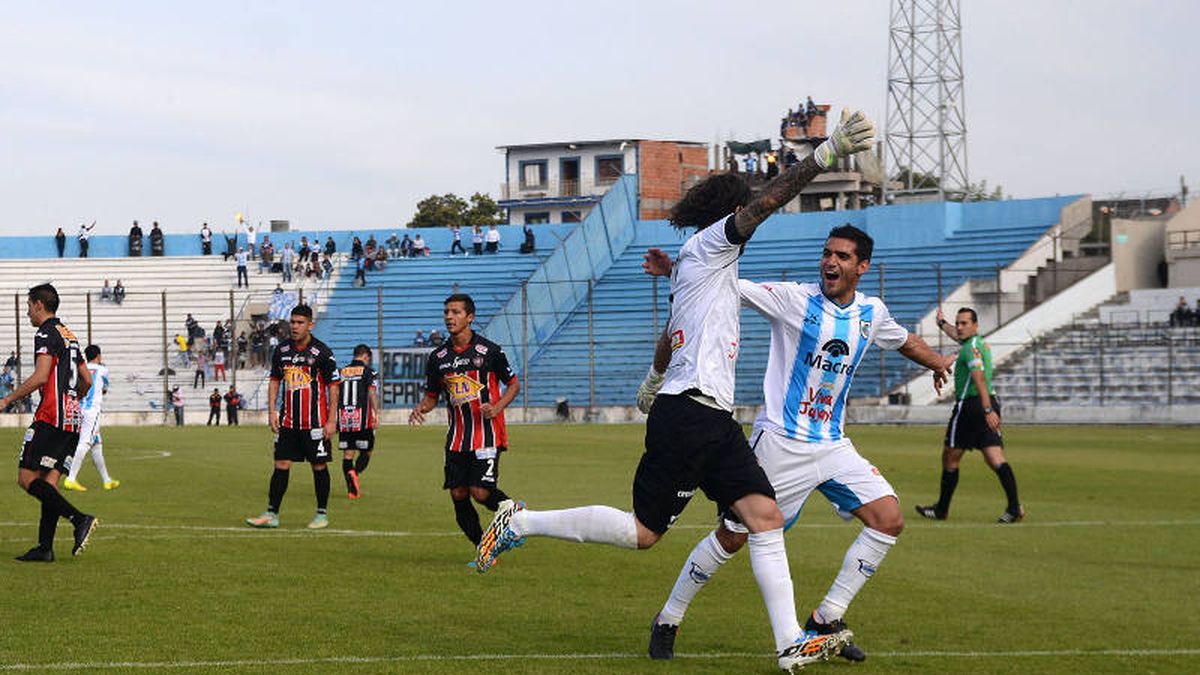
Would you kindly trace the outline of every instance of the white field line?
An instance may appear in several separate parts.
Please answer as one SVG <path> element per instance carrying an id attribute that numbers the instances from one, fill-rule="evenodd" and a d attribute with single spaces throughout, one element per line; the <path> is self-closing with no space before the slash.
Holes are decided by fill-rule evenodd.
<path id="1" fill-rule="evenodd" d="M 128 457 L 120 457 L 120 461 L 132 461 L 167 458 L 172 456 L 172 452 L 165 450 L 161 451 L 156 451 L 151 454 Z"/>
<path id="2" fill-rule="evenodd" d="M 529 661 L 620 660 L 645 659 L 646 655 L 638 653 L 495 654 L 455 655 L 420 654 L 383 657 L 345 657 L 168 661 L 156 661 L 24 663 L 0 664 L 0 671 L 102 670 L 212 668 L 281 666 L 301 666 L 319 664 L 341 664 L 352 665 L 389 663 L 442 662 Z M 1056 657 L 1066 656 L 1095 657 L 1200 656 L 1200 648 L 1181 648 L 1177 649 L 1116 649 L 1084 650 L 1080 649 L 1001 651 L 920 651 L 872 652 L 872 658 L 959 658 L 976 659 L 999 658 Z M 677 659 L 769 659 L 771 655 L 763 653 L 739 652 L 676 654 Z"/>

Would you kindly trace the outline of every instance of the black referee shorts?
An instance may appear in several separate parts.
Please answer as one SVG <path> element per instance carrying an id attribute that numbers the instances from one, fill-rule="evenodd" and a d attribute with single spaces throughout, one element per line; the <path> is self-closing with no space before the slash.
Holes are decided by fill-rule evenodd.
<path id="1" fill-rule="evenodd" d="M 645 441 L 646 450 L 641 459 L 634 478 L 633 491 L 634 513 L 642 524 L 658 534 L 664 534 L 682 512 L 698 488 L 723 511 L 748 494 L 762 494 L 773 499 L 776 493 L 757 461 L 740 425 L 729 412 L 716 409 L 698 402 L 685 395 L 660 394 L 655 400 L 647 421 Z"/>
<path id="2" fill-rule="evenodd" d="M 945 445 L 951 448 L 969 450 L 990 447 L 1003 447 L 1003 440 L 999 432 L 993 430 L 987 425 L 980 396 L 971 396 L 956 402 L 945 435 Z M 991 395 L 991 404 L 994 412 L 1002 416 L 1000 400 L 997 396 Z"/>

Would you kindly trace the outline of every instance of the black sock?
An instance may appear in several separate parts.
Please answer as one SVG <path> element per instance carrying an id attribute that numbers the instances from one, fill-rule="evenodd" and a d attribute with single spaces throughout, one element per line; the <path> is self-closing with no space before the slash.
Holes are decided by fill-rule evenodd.
<path id="1" fill-rule="evenodd" d="M 322 514 L 326 512 L 330 490 L 330 478 L 328 468 L 318 470 L 314 469 L 313 474 L 317 506 L 317 512 Z"/>
<path id="2" fill-rule="evenodd" d="M 48 506 L 56 515 L 75 521 L 84 515 L 64 498 L 53 485 L 42 479 L 38 478 L 33 480 L 26 491 L 41 502 L 44 506 Z"/>
<path id="3" fill-rule="evenodd" d="M 282 499 L 287 490 L 290 474 L 289 470 L 276 468 L 273 473 L 270 482 L 268 511 L 275 513 L 279 512 Z"/>
<path id="4" fill-rule="evenodd" d="M 367 468 L 371 457 L 370 453 L 363 451 L 365 452 L 360 452 L 355 462 L 354 468 L 359 475 L 363 474 Z"/>
<path id="5" fill-rule="evenodd" d="M 354 464 L 353 460 L 347 458 L 343 458 L 342 463 L 342 469 L 348 490 L 353 492 L 353 484 L 349 474 L 354 468 Z"/>
<path id="6" fill-rule="evenodd" d="M 1020 503 L 1018 497 L 1016 481 L 1014 474 L 1009 464 L 1005 462 L 995 469 L 996 473 L 1005 492 L 1008 502 L 1007 511 L 1012 514 L 1018 514 L 1020 510 Z"/>
<path id="7" fill-rule="evenodd" d="M 453 500 L 456 518 L 456 522 L 471 542 L 477 547 L 482 539 L 482 528 L 479 520 L 478 515 L 469 498 L 459 500 Z"/>
<path id="8" fill-rule="evenodd" d="M 959 476 L 959 472 L 957 469 L 952 471 L 947 470 L 943 470 L 942 474 L 939 500 L 934 510 L 940 515 L 945 516 L 948 512 L 950 503 L 957 485 Z"/>
<path id="9" fill-rule="evenodd" d="M 41 507 L 41 514 L 39 526 L 39 547 L 45 550 L 52 550 L 54 539 L 59 518 L 59 514 L 53 510 L 49 504 L 43 503 Z"/>
<path id="10" fill-rule="evenodd" d="M 494 512 L 498 509 L 499 503 L 510 498 L 502 491 L 498 487 L 492 490 L 487 499 L 482 502 L 485 507 Z"/>

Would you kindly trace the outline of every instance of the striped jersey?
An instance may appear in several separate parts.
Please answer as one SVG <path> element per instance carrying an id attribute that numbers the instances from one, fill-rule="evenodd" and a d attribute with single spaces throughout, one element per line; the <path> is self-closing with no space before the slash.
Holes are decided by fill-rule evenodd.
<path id="1" fill-rule="evenodd" d="M 994 395 L 992 384 L 992 358 L 990 348 L 978 334 L 963 342 L 956 360 L 954 371 L 956 400 L 962 400 L 968 397 L 981 395 L 972 374 L 976 371 L 983 372 L 989 395 Z"/>
<path id="2" fill-rule="evenodd" d="M 287 429 L 306 430 L 323 427 L 328 418 L 328 387 L 339 382 L 340 378 L 333 354 L 329 347 L 315 337 L 311 337 L 308 346 L 299 351 L 291 339 L 285 341 L 276 347 L 272 359 L 270 378 L 281 382 L 282 397 L 280 426 Z"/>
<path id="3" fill-rule="evenodd" d="M 87 367 L 91 375 L 91 387 L 80 403 L 83 411 L 99 411 L 101 408 L 103 396 L 107 392 L 109 385 L 109 372 L 106 366 L 98 363 L 88 362 Z"/>
<path id="4" fill-rule="evenodd" d="M 81 422 L 81 413 L 77 393 L 78 367 L 83 361 L 78 341 L 72 332 L 55 317 L 50 317 L 35 332 L 34 343 L 35 358 L 46 355 L 52 359 L 50 376 L 40 389 L 41 398 L 35 414 L 35 420 L 44 422 L 64 431 L 78 433 Z"/>
<path id="5" fill-rule="evenodd" d="M 485 418 L 481 409 L 481 404 L 494 402 L 502 398 L 501 385 L 512 386 L 517 378 L 500 346 L 488 340 L 477 333 L 473 333 L 471 341 L 462 349 L 452 346 L 452 338 L 447 339 L 429 354 L 426 371 L 426 391 L 428 396 L 440 396 L 444 393 L 447 399 L 448 427 L 445 449 L 450 452 L 471 451 L 493 447 L 502 451 L 507 448 L 507 435 L 503 412 L 490 419 Z"/>
<path id="6" fill-rule="evenodd" d="M 340 399 L 338 425 L 339 432 L 355 432 L 373 429 L 377 426 L 374 409 L 370 401 L 370 395 L 376 388 L 376 377 L 373 369 L 361 361 L 354 360 L 340 371 Z"/>
<path id="7" fill-rule="evenodd" d="M 791 438 L 808 441 L 836 441 L 843 437 L 844 412 L 853 377 L 871 342 L 885 349 L 897 349 L 905 343 L 909 331 L 896 323 L 881 300 L 856 292 L 853 300 L 844 308 L 825 296 L 819 284 L 786 282 L 756 283 L 740 279 L 739 288 L 743 304 L 757 311 L 770 321 L 771 335 L 768 363 L 764 381 L 765 406 L 756 422 Z"/>
<path id="8" fill-rule="evenodd" d="M 681 248 L 672 270 L 671 283 L 671 309 L 668 327 L 671 343 L 671 358 L 660 393 L 679 394 L 695 390 L 713 398 L 721 409 L 732 411 L 734 399 L 735 369 L 739 345 L 738 262 L 744 242 L 733 241 L 728 231 L 732 225 L 732 215 L 692 235 Z"/>

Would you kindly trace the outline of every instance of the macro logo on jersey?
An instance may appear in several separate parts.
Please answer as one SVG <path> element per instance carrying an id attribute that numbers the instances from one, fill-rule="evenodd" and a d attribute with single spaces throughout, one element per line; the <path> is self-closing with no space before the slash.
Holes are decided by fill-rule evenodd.
<path id="1" fill-rule="evenodd" d="M 40 326 L 34 337 L 34 351 L 37 356 L 47 355 L 52 359 L 50 376 L 40 389 L 41 398 L 34 419 L 41 421 L 68 432 L 78 432 L 81 424 L 81 412 L 77 394 L 78 366 L 83 363 L 78 341 L 72 332 L 56 318 L 50 318 Z"/>
<path id="2" fill-rule="evenodd" d="M 831 358 L 839 358 L 849 353 L 849 345 L 843 340 L 835 338 L 827 342 L 823 345 L 822 350 L 830 355 Z"/>
<path id="3" fill-rule="evenodd" d="M 490 418 L 484 417 L 482 405 L 496 402 L 502 397 L 501 384 L 512 386 L 516 378 L 501 347 L 476 333 L 464 348 L 444 348 L 430 354 L 426 369 L 426 393 L 440 397 L 444 394 L 447 400 L 448 424 L 446 449 L 453 452 L 477 450 L 490 447 L 507 448 L 507 435 L 503 413 Z"/>
<path id="4" fill-rule="evenodd" d="M 338 421 L 339 432 L 355 432 L 376 428 L 375 413 L 370 401 L 370 394 L 375 388 L 375 372 L 364 363 L 356 360 L 340 370 L 340 401 Z"/>
<path id="5" fill-rule="evenodd" d="M 845 340 L 834 338 L 826 342 L 821 349 L 821 353 L 807 352 L 804 357 L 806 365 L 823 371 L 841 374 L 852 375 L 855 367 L 854 363 L 843 363 L 840 359 L 850 353 L 850 348 Z"/>
<path id="6" fill-rule="evenodd" d="M 273 354 L 270 378 L 283 384 L 280 424 L 283 428 L 305 430 L 323 427 L 328 417 L 328 386 L 341 380 L 330 349 L 321 341 L 311 337 L 310 345 L 305 350 L 297 350 L 290 340 L 278 346 Z"/>

